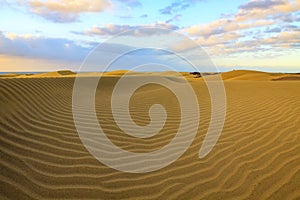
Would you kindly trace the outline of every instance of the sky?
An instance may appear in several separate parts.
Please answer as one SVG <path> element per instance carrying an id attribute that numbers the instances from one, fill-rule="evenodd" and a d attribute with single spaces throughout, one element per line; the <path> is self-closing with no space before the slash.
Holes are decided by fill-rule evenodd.
<path id="1" fill-rule="evenodd" d="M 162 1 L 146 0 L 0 0 L 0 72 L 9 72 L 52 71 L 67 69 L 75 71 L 100 71 L 104 69 L 97 66 L 109 63 L 109 59 L 116 59 L 121 51 L 124 55 L 114 61 L 110 69 L 127 69 L 150 63 L 175 66 L 176 70 L 185 71 L 192 69 L 185 66 L 189 63 L 179 61 L 178 54 L 188 56 L 188 60 L 195 65 L 201 65 L 203 71 L 227 71 L 235 69 L 247 69 L 276 72 L 300 72 L 300 0 L 229 0 L 225 1 L 215 0 L 166 0 Z M 203 57 L 204 53 L 210 59 L 209 63 Z M 162 50 L 149 49 L 149 47 L 156 47 Z"/>

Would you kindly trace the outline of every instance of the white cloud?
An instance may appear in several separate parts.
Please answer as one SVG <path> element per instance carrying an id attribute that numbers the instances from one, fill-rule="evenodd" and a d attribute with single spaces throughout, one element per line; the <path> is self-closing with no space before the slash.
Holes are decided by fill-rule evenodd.
<path id="1" fill-rule="evenodd" d="M 83 32 L 84 35 L 88 35 L 93 36 L 93 35 L 104 36 L 110 36 L 119 34 L 125 32 L 130 31 L 130 33 L 134 33 L 136 35 L 134 36 L 145 35 L 150 35 L 156 33 L 142 28 L 162 28 L 167 29 L 176 30 L 179 28 L 176 26 L 168 23 L 160 22 L 156 22 L 156 23 L 140 25 L 133 25 L 135 26 L 128 25 L 124 25 L 108 24 L 100 26 L 94 26 L 91 28 Z"/>
<path id="2" fill-rule="evenodd" d="M 300 8 L 300 0 L 291 1 L 287 0 L 250 0 L 240 6 L 236 14 L 225 15 L 219 19 L 206 24 L 201 24 L 188 27 L 181 30 L 184 33 L 186 33 L 193 37 L 198 44 L 206 48 L 211 55 L 220 56 L 227 56 L 245 52 L 273 52 L 292 47 L 295 49 L 300 47 L 300 35 L 299 26 L 296 25 L 300 20 L 299 12 Z M 177 45 L 177 48 L 189 48 L 183 43 Z"/>
<path id="3" fill-rule="evenodd" d="M 59 22 L 69 22 L 76 21 L 81 13 L 90 13 L 95 12 L 93 13 L 101 12 L 108 8 L 111 4 L 109 0 L 43 0 L 29 0 L 26 4 L 32 12 L 45 18 L 52 21 Z"/>
<path id="4" fill-rule="evenodd" d="M 47 38 L 41 37 L 37 35 L 26 34 L 22 34 L 8 33 L 4 34 L 0 32 L 0 55 L 19 56 L 31 58 L 37 58 L 53 60 L 58 60 L 79 61 L 83 60 L 85 56 L 86 56 L 90 49 L 81 46 L 77 44 L 73 41 L 67 39 L 55 38 Z"/>

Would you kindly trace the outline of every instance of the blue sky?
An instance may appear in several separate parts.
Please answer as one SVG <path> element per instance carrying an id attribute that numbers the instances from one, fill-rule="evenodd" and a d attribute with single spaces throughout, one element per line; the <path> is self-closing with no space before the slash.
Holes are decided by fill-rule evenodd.
<path id="1" fill-rule="evenodd" d="M 169 0 L 161 1 L 139 0 L 9 0 L 0 2 L 0 71 L 51 71 L 63 69 L 78 71 L 81 64 L 91 50 L 101 43 L 109 43 L 114 42 L 111 38 L 125 31 L 131 31 L 131 35 L 126 35 L 126 40 L 134 41 L 138 37 L 141 46 L 142 41 L 155 42 L 159 36 L 155 37 L 151 34 L 144 32 L 137 36 L 133 30 L 150 27 L 167 28 L 190 39 L 203 48 L 221 71 L 226 71 L 234 69 L 251 69 L 269 71 L 300 72 L 300 0 L 232 0 L 228 1 L 206 0 Z M 116 68 L 128 68 L 151 62 L 161 62 L 166 65 L 173 65 L 164 58 L 171 56 L 153 51 L 150 55 L 147 49 L 141 57 L 142 51 L 124 59 Z M 106 53 L 114 51 L 119 48 L 115 45 L 106 45 Z M 200 63 L 199 58 L 194 54 L 192 62 Z M 189 48 L 184 44 L 180 44 L 181 51 Z M 188 70 L 182 64 L 177 70 Z M 98 71 L 99 69 L 88 68 L 92 71 Z M 126 44 L 119 41 L 119 46 Z M 204 70 L 209 71 L 208 65 Z M 103 58 L 108 54 L 102 54 Z"/>

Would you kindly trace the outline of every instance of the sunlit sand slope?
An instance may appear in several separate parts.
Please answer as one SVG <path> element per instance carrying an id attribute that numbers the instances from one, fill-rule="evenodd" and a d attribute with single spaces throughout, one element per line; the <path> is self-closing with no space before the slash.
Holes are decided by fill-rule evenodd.
<path id="1" fill-rule="evenodd" d="M 261 81 L 266 81 L 270 80 L 274 81 L 279 80 L 300 80 L 300 74 L 296 74 L 276 73 L 270 73 L 258 71 L 244 70 L 235 70 L 233 71 L 222 73 L 222 76 L 223 80 L 242 80 Z"/>
<path id="2" fill-rule="evenodd" d="M 204 159 L 199 159 L 198 154 L 210 121 L 210 96 L 204 82 L 196 78 L 191 82 L 198 97 L 201 115 L 200 124 L 196 137 L 189 149 L 174 163 L 158 171 L 142 174 L 131 174 L 114 170 L 97 161 L 83 146 L 74 125 L 72 111 L 72 93 L 74 78 L 20 78 L 0 79 L 0 164 L 1 168 L 0 177 L 0 199 L 148 199 L 300 199 L 300 92 L 300 81 L 254 81 L 264 79 L 271 80 L 270 74 L 237 74 L 247 80 L 240 81 L 229 74 L 224 75 L 225 79 L 234 81 L 224 81 L 227 94 L 227 113 L 224 130 L 216 146 Z M 157 135 L 147 139 L 134 138 L 123 133 L 113 120 L 110 101 L 112 90 L 118 80 L 117 76 L 105 76 L 99 86 L 96 95 L 96 107 L 98 120 L 110 140 L 116 145 L 128 151 L 144 153 L 159 149 L 170 142 L 176 134 L 180 117 L 179 104 L 172 92 L 165 88 L 152 84 L 141 87 L 134 94 L 130 102 L 130 110 L 133 120 L 139 125 L 146 125 L 149 121 L 148 113 L 151 104 L 160 103 L 165 107 L 168 117 L 164 127 Z M 87 128 L 91 128 L 88 119 L 84 119 Z"/>

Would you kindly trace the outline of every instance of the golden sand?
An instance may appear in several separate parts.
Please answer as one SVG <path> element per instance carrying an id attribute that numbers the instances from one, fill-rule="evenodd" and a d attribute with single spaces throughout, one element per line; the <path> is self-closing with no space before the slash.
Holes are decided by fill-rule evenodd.
<path id="1" fill-rule="evenodd" d="M 187 151 L 176 161 L 170 165 L 157 171 L 143 174 L 131 174 L 112 169 L 97 161 L 83 146 L 74 125 L 72 110 L 72 91 L 75 74 L 69 71 L 62 71 L 36 75 L 10 75 L 5 78 L 0 78 L 0 114 L 1 176 L 0 181 L 1 199 L 7 198 L 12 199 L 120 199 L 300 199 L 300 86 L 299 75 L 279 74 L 241 70 L 224 73 L 223 77 L 227 98 L 227 114 L 224 128 L 217 144 L 211 152 L 203 159 L 198 158 L 199 151 L 210 122 L 210 96 L 204 81 L 187 73 L 183 74 L 191 83 L 197 95 L 201 112 L 200 126 L 195 139 Z M 151 84 L 143 86 L 136 91 L 130 103 L 130 110 L 133 120 L 140 125 L 149 124 L 148 110 L 153 103 L 161 103 L 165 108 L 169 116 L 164 127 L 157 135 L 147 139 L 134 138 L 123 133 L 117 126 L 112 116 L 110 105 L 110 99 L 113 87 L 125 71 L 109 72 L 102 81 L 102 89 L 96 92 L 96 109 L 99 122 L 111 141 L 123 149 L 134 152 L 148 152 L 156 150 L 164 146 L 175 136 L 180 118 L 179 104 L 173 93 L 163 87 Z M 89 73 L 85 76 L 96 76 L 100 74 Z M 164 76 L 171 76 L 173 73 L 165 73 Z"/>

